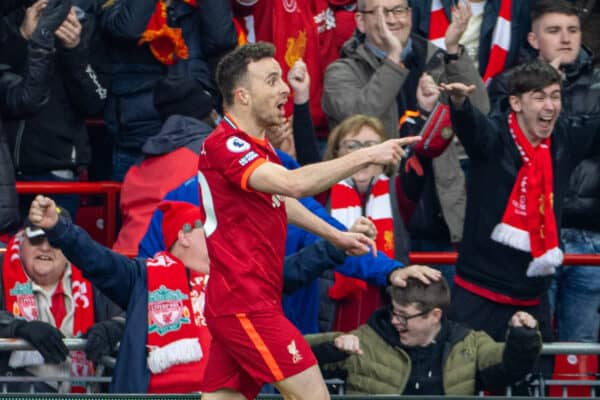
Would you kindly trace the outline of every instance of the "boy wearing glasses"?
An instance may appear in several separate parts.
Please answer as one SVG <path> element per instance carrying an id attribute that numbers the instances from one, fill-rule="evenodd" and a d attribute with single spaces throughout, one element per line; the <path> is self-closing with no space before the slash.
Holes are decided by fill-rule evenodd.
<path id="1" fill-rule="evenodd" d="M 376 311 L 367 323 L 348 334 L 330 333 L 307 336 L 326 376 L 339 376 L 342 371 L 346 374 L 346 386 L 348 394 L 454 395 L 462 396 L 475 395 L 481 390 L 501 389 L 523 378 L 531 369 L 541 351 L 541 339 L 536 320 L 526 312 L 517 311 L 509 322 L 506 343 L 498 343 L 483 332 L 475 331 L 447 319 L 444 314 L 450 302 L 450 291 L 444 278 L 428 285 L 409 277 L 406 287 L 390 287 L 388 291 L 391 299 L 389 306 Z"/>

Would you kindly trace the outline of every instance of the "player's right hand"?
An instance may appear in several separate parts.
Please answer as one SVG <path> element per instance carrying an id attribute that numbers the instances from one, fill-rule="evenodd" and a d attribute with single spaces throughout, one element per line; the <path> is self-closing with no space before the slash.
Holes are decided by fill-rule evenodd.
<path id="1" fill-rule="evenodd" d="M 377 145 L 362 150 L 368 152 L 372 163 L 383 165 L 397 165 L 405 154 L 403 147 L 417 142 L 421 140 L 421 136 L 412 136 L 396 139 L 390 139 Z"/>

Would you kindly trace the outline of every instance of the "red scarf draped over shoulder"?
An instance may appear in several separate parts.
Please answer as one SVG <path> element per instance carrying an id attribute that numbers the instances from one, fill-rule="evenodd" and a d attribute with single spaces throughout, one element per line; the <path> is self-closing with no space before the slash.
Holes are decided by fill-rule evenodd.
<path id="1" fill-rule="evenodd" d="M 563 254 L 558 245 L 558 234 L 553 205 L 553 173 L 552 160 L 550 151 L 551 141 L 550 137 L 544 139 L 538 146 L 533 147 L 518 124 L 516 115 L 513 111 L 508 118 L 509 129 L 512 136 L 522 158 L 522 166 L 519 171 L 500 224 L 495 227 L 491 236 L 493 240 L 519 250 L 530 252 L 533 258 L 529 265 L 526 273 L 528 277 L 549 275 L 555 273 L 555 267 L 560 266 L 563 260 Z"/>
<path id="2" fill-rule="evenodd" d="M 203 312 L 205 307 L 205 287 L 209 276 L 191 271 L 188 277 L 185 267 L 181 261 L 168 252 L 159 252 L 152 258 L 147 260 L 148 306 L 148 326 L 147 339 L 148 355 L 147 364 L 151 373 L 148 390 L 149 393 L 184 393 L 199 391 L 206 367 L 210 344 L 212 338 L 206 324 Z"/>

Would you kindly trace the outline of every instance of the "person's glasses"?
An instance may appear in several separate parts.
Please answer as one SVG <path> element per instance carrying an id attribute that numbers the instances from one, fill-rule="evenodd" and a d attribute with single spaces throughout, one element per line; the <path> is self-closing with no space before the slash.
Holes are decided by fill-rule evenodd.
<path id="1" fill-rule="evenodd" d="M 192 231 L 193 229 L 202 228 L 203 226 L 203 224 L 201 220 L 195 220 L 193 224 L 189 223 L 187 223 L 183 224 L 182 229 L 182 230 L 184 233 L 188 233 Z"/>
<path id="2" fill-rule="evenodd" d="M 389 306 L 389 308 L 390 314 L 392 319 L 396 319 L 400 325 L 406 326 L 411 319 L 427 315 L 431 310 L 432 309 L 427 309 L 421 312 L 412 315 L 408 315 L 402 314 L 394 310 L 393 306 Z"/>
<path id="3" fill-rule="evenodd" d="M 397 18 L 401 17 L 405 17 L 408 13 L 410 7 L 403 5 L 399 5 L 390 9 L 383 7 L 383 12 L 385 17 L 386 16 L 387 17 L 391 15 Z M 358 12 L 362 13 L 363 14 L 372 15 L 376 13 L 378 8 L 374 8 L 370 10 L 359 10 Z"/>
<path id="4" fill-rule="evenodd" d="M 40 235 L 30 238 L 28 237 L 27 239 L 32 246 L 38 246 L 42 245 L 45 241 L 46 239 L 46 235 Z"/>
<path id="5" fill-rule="evenodd" d="M 380 141 L 374 140 L 361 141 L 357 140 L 343 140 L 339 145 L 339 150 L 346 152 L 350 152 L 358 150 L 362 148 L 365 148 L 377 145 L 381 143 Z"/>

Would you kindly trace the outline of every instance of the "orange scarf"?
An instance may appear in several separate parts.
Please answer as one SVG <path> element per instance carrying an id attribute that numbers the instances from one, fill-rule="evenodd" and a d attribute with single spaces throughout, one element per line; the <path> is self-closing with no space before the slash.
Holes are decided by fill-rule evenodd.
<path id="1" fill-rule="evenodd" d="M 179 59 L 188 59 L 188 48 L 183 37 L 181 28 L 173 28 L 167 25 L 167 6 L 165 0 L 158 0 L 154 12 L 150 18 L 146 28 L 137 44 L 141 45 L 147 42 L 153 55 L 157 60 L 166 65 L 173 65 Z M 197 7 L 197 0 L 180 0 L 193 7 Z"/>
<path id="2" fill-rule="evenodd" d="M 507 204 L 502 220 L 494 229 L 491 236 L 493 240 L 519 250 L 530 252 L 533 258 L 527 270 L 528 277 L 549 275 L 553 274 L 556 267 L 562 264 L 563 254 L 558 245 L 558 236 L 553 205 L 553 176 L 552 161 L 550 151 L 551 142 L 550 138 L 546 138 L 536 147 L 532 146 L 519 126 L 515 113 L 513 111 L 508 118 L 509 130 L 522 157 L 523 164 L 518 174 Z"/>

